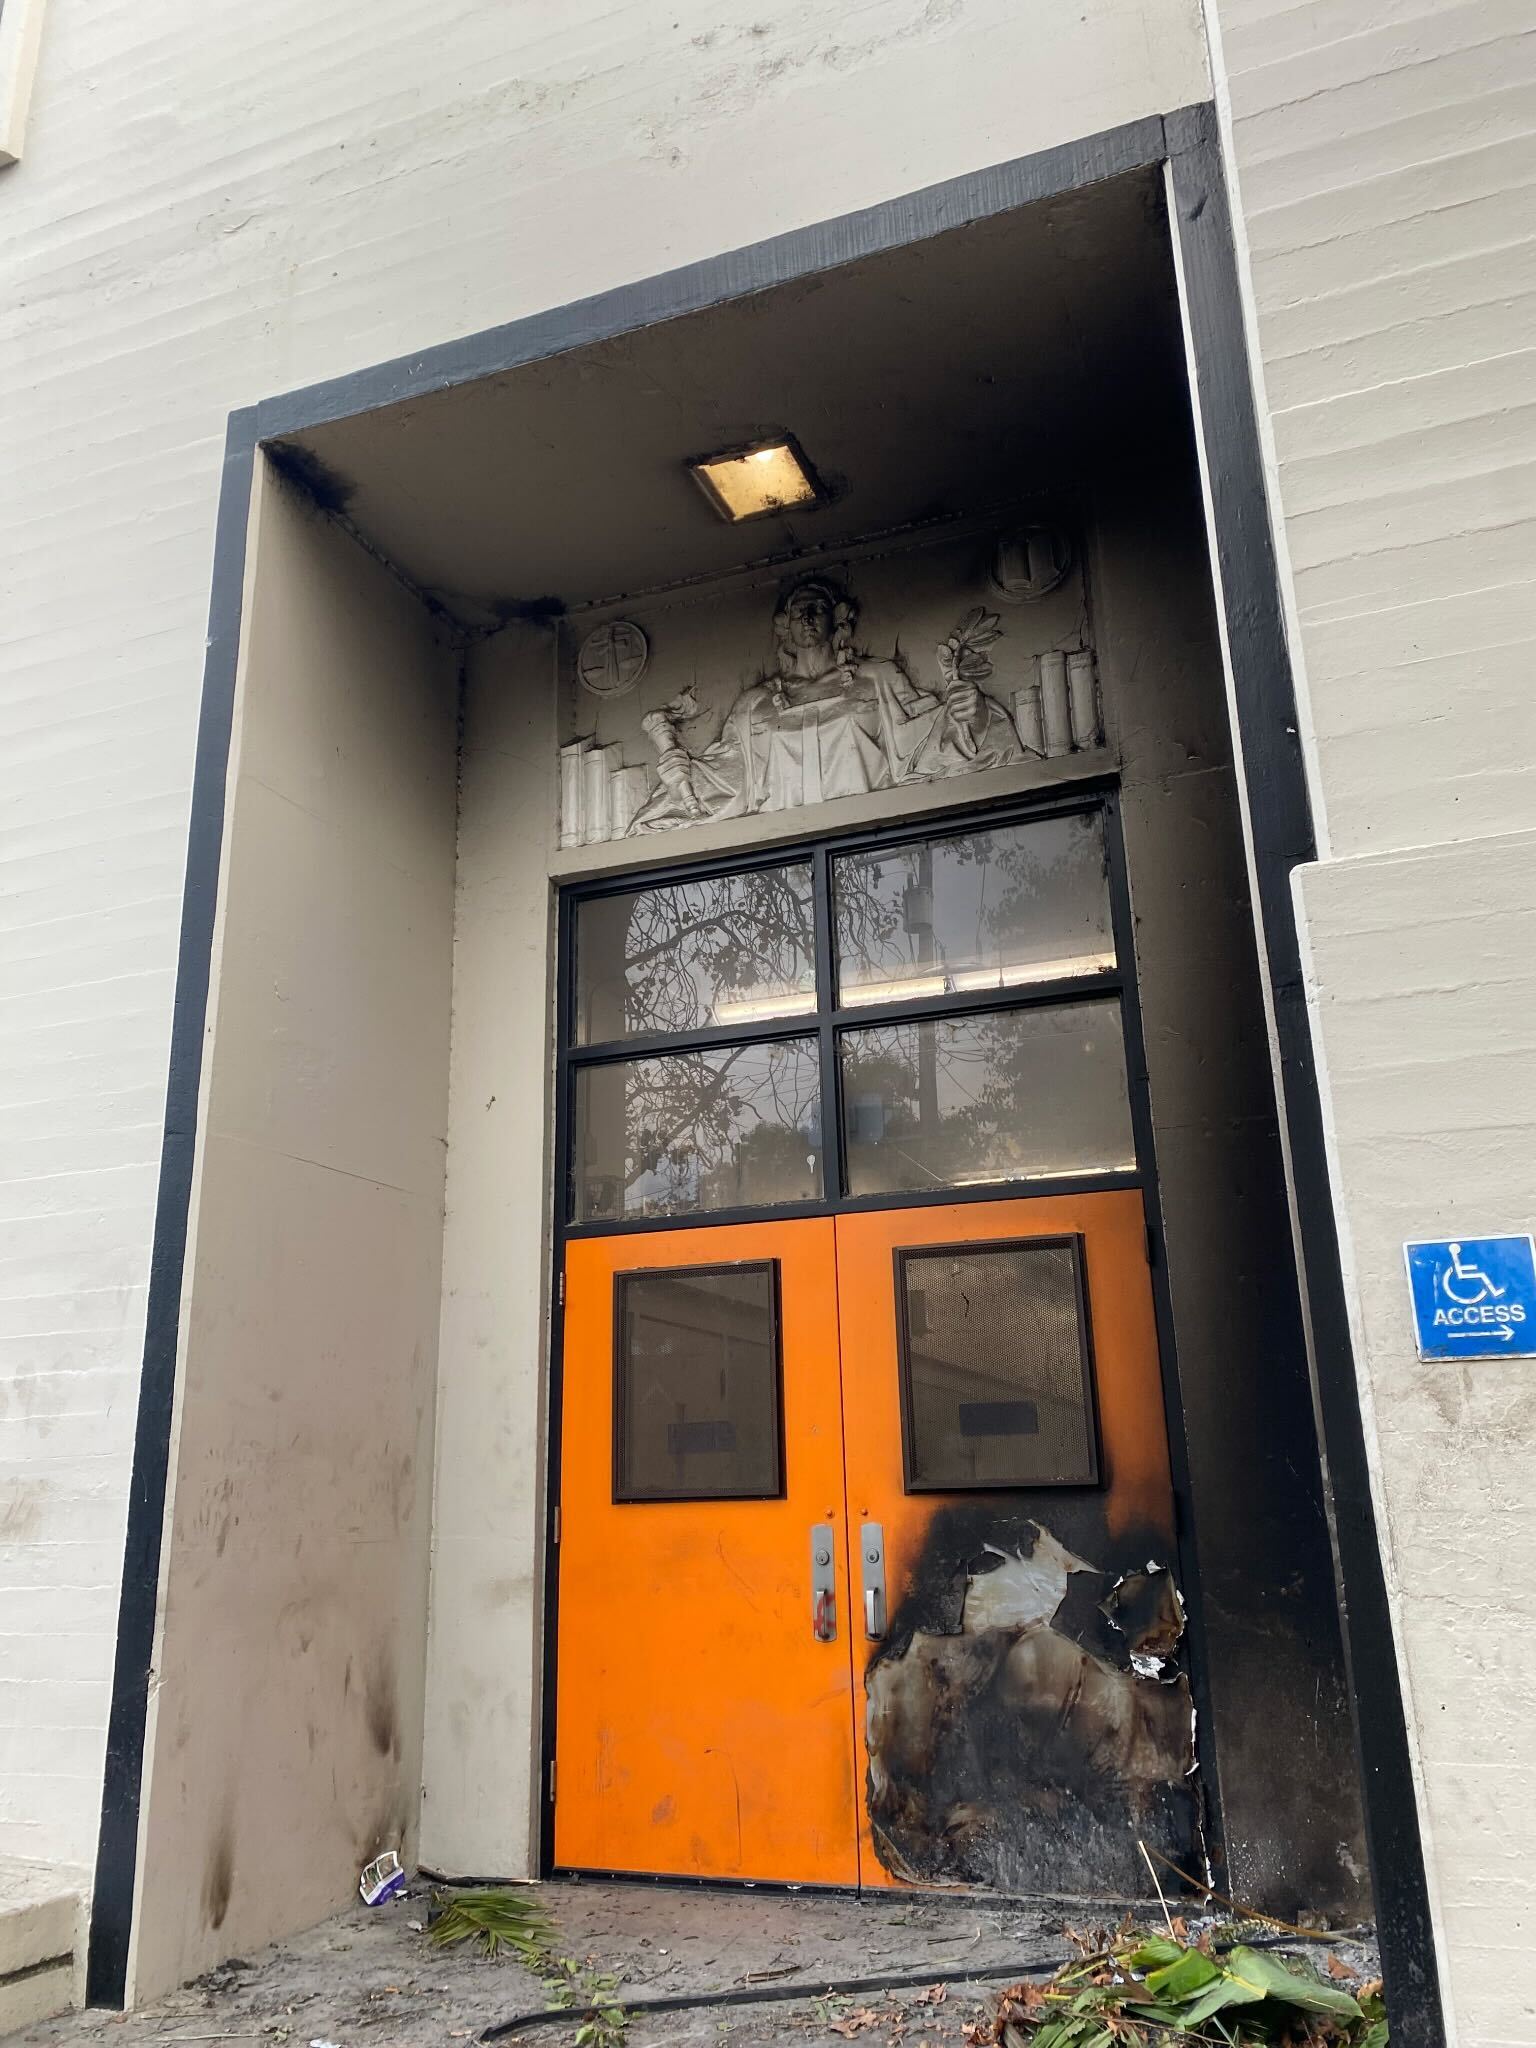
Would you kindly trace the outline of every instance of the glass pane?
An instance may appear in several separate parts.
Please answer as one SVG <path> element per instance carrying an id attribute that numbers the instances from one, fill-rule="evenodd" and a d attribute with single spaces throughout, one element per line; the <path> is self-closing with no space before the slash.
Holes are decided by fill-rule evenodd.
<path id="1" fill-rule="evenodd" d="M 904 1253 L 900 1261 L 903 1393 L 907 1428 L 907 1483 L 910 1490 L 1094 1483 L 1098 1473 L 1089 1387 L 1087 1337 L 1075 1240 L 1040 1241 Z"/>
<path id="2" fill-rule="evenodd" d="M 802 864 L 688 880 L 666 887 L 588 899 L 579 905 L 576 926 L 576 1043 L 595 1044 L 648 1032 L 680 1032 L 813 1012 L 815 1006 L 814 937 L 810 866 Z"/>
<path id="3" fill-rule="evenodd" d="M 586 1067 L 577 1073 L 575 1118 L 576 1221 L 671 1216 L 749 1205 L 769 1205 L 818 1198 L 822 1190 L 818 1053 L 815 1039 L 727 1046 Z"/>
<path id="4" fill-rule="evenodd" d="M 1109 913 L 1102 815 L 1092 811 L 837 858 L 833 864 L 839 1000 L 845 1006 L 901 1002 L 950 992 L 997 988 L 1105 971 L 1116 965 Z"/>
<path id="5" fill-rule="evenodd" d="M 623 1275 L 619 1282 L 615 1497 L 619 1500 L 778 1496 L 783 1490 L 774 1267 L 762 1265 L 721 1269 L 691 1269 Z"/>
<path id="6" fill-rule="evenodd" d="M 873 1026 L 843 1032 L 840 1043 L 849 1188 L 853 1194 L 911 1190 L 1135 1168 L 1118 1001 L 1110 1000 Z"/>

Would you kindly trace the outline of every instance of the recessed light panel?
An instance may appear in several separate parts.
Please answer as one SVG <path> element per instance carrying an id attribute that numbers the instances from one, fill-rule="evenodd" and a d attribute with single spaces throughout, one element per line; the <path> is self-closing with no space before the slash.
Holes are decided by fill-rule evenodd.
<path id="1" fill-rule="evenodd" d="M 729 522 L 736 523 L 782 511 L 807 508 L 821 502 L 822 493 L 818 480 L 792 436 L 692 461 L 687 465 L 716 510 Z"/>

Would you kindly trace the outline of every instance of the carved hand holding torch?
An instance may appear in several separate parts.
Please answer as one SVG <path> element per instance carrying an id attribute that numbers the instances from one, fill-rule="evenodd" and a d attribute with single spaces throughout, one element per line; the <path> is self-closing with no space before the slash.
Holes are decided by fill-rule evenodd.
<path id="1" fill-rule="evenodd" d="M 976 727 L 981 715 L 980 683 L 992 674 L 992 661 L 984 650 L 1001 636 L 1000 616 L 978 607 L 967 613 L 937 650 L 938 665 L 944 685 L 944 700 L 958 749 L 970 759 L 977 753 Z"/>

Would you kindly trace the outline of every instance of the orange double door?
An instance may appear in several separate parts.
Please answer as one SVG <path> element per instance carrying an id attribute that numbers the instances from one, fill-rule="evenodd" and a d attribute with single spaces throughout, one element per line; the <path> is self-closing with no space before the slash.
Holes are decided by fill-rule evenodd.
<path id="1" fill-rule="evenodd" d="M 1168 1457 L 1141 1195 L 1119 1191 L 576 1238 L 566 1252 L 554 1792 L 554 1860 L 560 1868 L 865 1887 L 922 1882 L 1108 1894 L 1134 1887 L 1137 1834 L 1193 1854 L 1192 1723 L 1182 1662 Z"/>

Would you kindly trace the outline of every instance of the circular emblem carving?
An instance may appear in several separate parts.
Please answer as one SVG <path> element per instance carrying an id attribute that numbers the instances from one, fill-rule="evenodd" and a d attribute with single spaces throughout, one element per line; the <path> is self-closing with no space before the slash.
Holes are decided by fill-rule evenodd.
<path id="1" fill-rule="evenodd" d="M 1031 525 L 1002 534 L 995 545 L 990 574 L 991 587 L 1006 601 L 1017 603 L 1037 601 L 1059 587 L 1071 568 L 1072 550 L 1066 534 L 1054 527 Z"/>
<path id="2" fill-rule="evenodd" d="M 633 622 L 621 619 L 596 627 L 582 642 L 576 654 L 576 672 L 585 688 L 602 699 L 623 695 L 637 683 L 648 660 L 648 641 L 643 631 Z"/>

